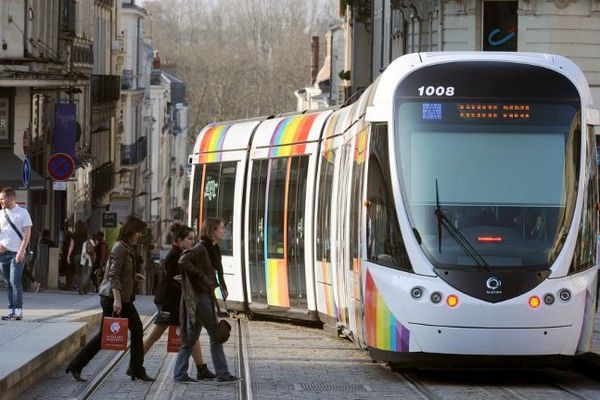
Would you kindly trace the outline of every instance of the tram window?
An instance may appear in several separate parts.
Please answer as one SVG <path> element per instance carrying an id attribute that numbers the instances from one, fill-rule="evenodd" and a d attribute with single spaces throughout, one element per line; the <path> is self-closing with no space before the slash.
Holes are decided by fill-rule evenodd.
<path id="1" fill-rule="evenodd" d="M 325 262 L 330 262 L 331 258 L 330 231 L 331 210 L 333 182 L 335 162 L 335 151 L 328 151 L 322 154 L 321 163 L 321 168 L 319 182 L 319 202 L 317 214 L 317 244 L 316 248 L 317 254 L 317 260 Z"/>
<path id="2" fill-rule="evenodd" d="M 387 124 L 373 125 L 371 136 L 367 197 L 370 204 L 367 214 L 367 254 L 368 260 L 379 264 L 398 269 L 411 271 L 412 267 L 406 250 L 398 223 L 394 199 L 392 193 L 388 155 Z"/>
<path id="3" fill-rule="evenodd" d="M 355 141 L 353 158 L 352 181 L 352 189 L 350 205 L 350 256 L 353 261 L 350 265 L 351 269 L 355 269 L 355 264 L 354 260 L 358 260 L 360 255 L 359 241 L 361 228 L 360 220 L 361 214 L 360 212 L 361 208 L 362 188 L 364 165 L 368 130 L 365 129 L 356 136 Z"/>
<path id="4" fill-rule="evenodd" d="M 279 158 L 270 160 L 270 179 L 268 183 L 268 197 L 267 230 L 268 234 L 267 241 L 267 258 L 280 259 L 284 258 L 285 252 L 285 222 L 284 220 L 286 208 L 285 198 L 286 192 L 286 183 L 288 164 L 291 158 Z"/>
<path id="5" fill-rule="evenodd" d="M 202 180 L 203 173 L 204 169 L 204 165 L 195 165 L 194 170 L 192 203 L 191 227 L 195 230 L 196 237 L 200 231 L 200 199 Z"/>
<path id="6" fill-rule="evenodd" d="M 202 220 L 211 217 L 218 217 L 223 219 L 225 223 L 225 236 L 220 245 L 222 255 L 233 255 L 233 218 L 235 187 L 236 168 L 237 162 L 224 162 L 205 165 L 204 174 L 200 179 L 203 184 L 200 202 L 202 209 L 199 218 Z"/>
<path id="7" fill-rule="evenodd" d="M 595 206 L 598 201 L 598 195 L 597 166 L 594 160 L 594 153 L 596 146 L 596 140 L 592 129 L 588 126 L 587 139 L 587 155 L 585 171 L 587 179 L 585 186 L 585 194 L 582 210 L 581 222 L 573 258 L 569 273 L 575 273 L 594 266 L 596 263 L 597 240 L 596 233 L 598 211 Z"/>

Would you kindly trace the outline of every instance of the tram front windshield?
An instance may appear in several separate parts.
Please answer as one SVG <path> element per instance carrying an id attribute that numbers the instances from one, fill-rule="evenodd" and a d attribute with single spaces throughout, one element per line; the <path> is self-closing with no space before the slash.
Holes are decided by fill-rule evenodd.
<path id="1" fill-rule="evenodd" d="M 523 98 L 476 101 L 453 99 L 418 101 L 413 99 L 396 102 L 395 124 L 397 164 L 405 206 L 414 229 L 418 232 L 424 252 L 436 267 L 472 268 L 478 264 L 456 237 L 456 232 L 463 236 L 490 268 L 547 268 L 555 259 L 562 246 L 570 225 L 576 196 L 580 151 L 579 110 L 573 101 L 527 101 Z M 446 219 L 447 226 L 442 226 L 441 215 Z"/>

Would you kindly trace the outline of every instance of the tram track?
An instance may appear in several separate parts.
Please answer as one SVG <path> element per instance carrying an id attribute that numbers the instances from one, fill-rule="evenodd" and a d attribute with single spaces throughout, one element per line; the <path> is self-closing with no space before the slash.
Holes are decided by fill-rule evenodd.
<path id="1" fill-rule="evenodd" d="M 243 381 L 238 386 L 238 398 L 244 400 L 254 400 L 255 398 L 252 388 L 251 373 L 248 346 L 248 330 L 247 321 L 237 318 L 238 338 L 238 376 L 242 377 Z"/>
<path id="2" fill-rule="evenodd" d="M 487 383 L 479 382 L 477 377 L 474 382 L 467 383 L 467 381 L 457 382 L 457 385 L 448 384 L 447 380 L 434 380 L 422 379 L 410 372 L 396 371 L 406 382 L 413 392 L 417 394 L 421 399 L 428 400 L 477 399 L 520 400 L 531 400 L 553 398 L 580 400 L 596 400 L 597 398 L 594 394 L 584 393 L 580 388 L 573 388 L 563 383 L 547 383 L 538 381 L 533 383 L 533 386 L 528 386 L 518 379 L 516 385 L 503 383 Z M 553 378 L 549 375 L 548 380 Z"/>
<path id="3" fill-rule="evenodd" d="M 253 391 L 252 384 L 250 362 L 248 347 L 248 332 L 247 321 L 237 318 L 234 327 L 237 334 L 236 353 L 238 361 L 236 371 L 237 375 L 243 378 L 242 382 L 236 383 L 235 398 L 245 400 L 253 400 L 257 399 Z M 126 350 L 117 354 L 104 365 L 94 378 L 89 380 L 86 385 L 75 394 L 71 399 L 84 400 L 91 399 L 102 387 L 110 378 L 112 374 L 118 367 L 123 358 L 130 352 L 129 344 Z M 167 398 L 171 400 L 182 398 L 183 394 L 182 390 L 187 385 L 176 385 L 169 387 L 169 382 L 172 377 L 170 373 L 173 369 L 175 361 L 175 357 L 168 357 L 168 352 L 163 360 L 157 380 L 153 385 L 158 385 L 153 391 L 155 395 L 148 397 L 155 400 L 159 398 L 165 398 L 165 391 L 171 391 Z M 144 333 L 150 327 L 155 317 L 153 316 L 144 321 Z M 201 383 L 215 385 L 219 383 L 206 381 Z"/>
<path id="4" fill-rule="evenodd" d="M 87 384 L 77 393 L 75 399 L 80 400 L 86 400 L 92 397 L 96 390 L 102 386 L 108 379 L 124 357 L 130 352 L 130 345 L 129 343 L 125 351 L 119 352 L 111 359 L 93 379 L 89 380 Z M 154 320 L 154 314 L 144 321 L 143 332 L 145 333 Z"/>

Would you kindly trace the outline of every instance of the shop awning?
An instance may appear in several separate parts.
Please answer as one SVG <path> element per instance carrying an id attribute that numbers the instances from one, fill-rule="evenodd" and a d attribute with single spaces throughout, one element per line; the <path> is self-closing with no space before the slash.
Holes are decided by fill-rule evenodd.
<path id="1" fill-rule="evenodd" d="M 0 188 L 9 186 L 16 190 L 19 189 L 25 189 L 23 182 L 23 161 L 13 153 L 12 149 L 0 149 Z M 38 173 L 31 169 L 30 174 L 30 189 L 44 189 L 44 179 Z"/>

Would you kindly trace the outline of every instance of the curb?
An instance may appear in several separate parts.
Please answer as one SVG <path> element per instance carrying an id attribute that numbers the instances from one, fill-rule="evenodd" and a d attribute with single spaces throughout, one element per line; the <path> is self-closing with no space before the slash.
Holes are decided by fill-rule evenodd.
<path id="1" fill-rule="evenodd" d="M 42 329 L 51 335 L 55 333 L 57 338 L 64 334 L 63 339 L 53 343 L 30 358 L 25 357 L 16 361 L 22 365 L 0 379 L 0 391 L 3 399 L 9 400 L 17 398 L 19 394 L 40 380 L 48 373 L 55 370 L 69 357 L 82 346 L 90 335 L 100 324 L 102 313 L 99 308 L 95 310 L 87 310 L 68 316 L 52 319 L 45 322 L 38 328 L 26 334 L 15 340 L 15 345 L 27 347 L 31 340 L 28 334 L 34 334 L 38 329 Z M 36 351 L 36 343 L 32 343 L 29 351 Z"/>

